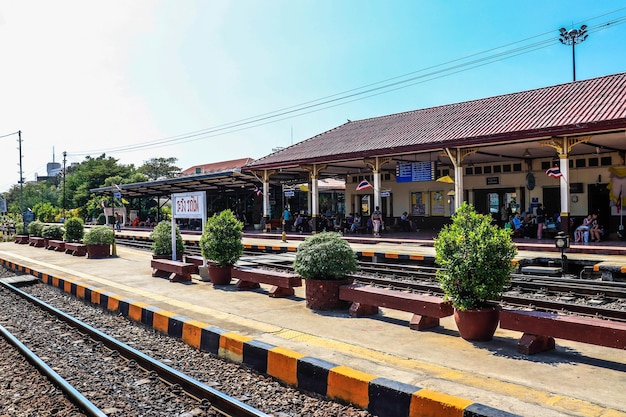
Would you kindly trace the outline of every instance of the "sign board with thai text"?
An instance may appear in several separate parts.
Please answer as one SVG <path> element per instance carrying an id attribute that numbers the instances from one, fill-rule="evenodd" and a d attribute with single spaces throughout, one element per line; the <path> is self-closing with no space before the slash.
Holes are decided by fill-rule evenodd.
<path id="1" fill-rule="evenodd" d="M 204 218 L 206 211 L 206 207 L 205 200 L 206 192 L 202 191 L 203 192 L 195 192 L 172 194 L 172 213 L 174 218 L 194 218 L 192 219 Z"/>

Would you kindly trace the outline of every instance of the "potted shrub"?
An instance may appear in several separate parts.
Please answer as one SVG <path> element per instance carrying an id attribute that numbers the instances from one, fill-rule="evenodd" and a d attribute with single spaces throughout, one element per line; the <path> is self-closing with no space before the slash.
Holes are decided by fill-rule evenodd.
<path id="1" fill-rule="evenodd" d="M 33 221 L 28 224 L 29 244 L 36 247 L 42 247 L 46 246 L 45 240 L 42 236 L 43 229 L 44 225 L 41 221 Z"/>
<path id="2" fill-rule="evenodd" d="M 165 221 L 165 220 L 158 223 L 148 237 L 153 241 L 152 245 L 153 259 L 172 259 L 172 232 L 171 221 Z M 176 259 L 181 261 L 185 249 L 181 233 L 180 232 L 178 226 L 176 226 Z"/>
<path id="3" fill-rule="evenodd" d="M 84 223 L 82 219 L 77 217 L 72 217 L 67 219 L 65 223 L 65 232 L 63 238 L 65 242 L 71 242 L 69 243 L 79 242 L 82 240 L 84 233 Z"/>
<path id="4" fill-rule="evenodd" d="M 436 237 L 434 245 L 436 253 L 435 261 L 441 268 L 437 273 L 437 277 L 447 298 L 451 300 L 455 311 L 454 315 L 461 337 L 467 340 L 487 341 L 492 338 L 498 323 L 499 307 L 490 301 L 498 299 L 510 279 L 510 275 L 514 267 L 512 263 L 517 251 L 516 247 L 512 241 L 510 231 L 493 225 L 491 216 L 476 213 L 473 206 L 464 202 L 452 218 L 452 224 L 445 225 Z M 484 318 L 485 323 L 473 323 L 473 319 L 478 320 Z"/>
<path id="5" fill-rule="evenodd" d="M 347 279 L 346 274 L 357 271 L 358 265 L 357 256 L 348 243 L 342 238 L 340 233 L 334 232 L 323 232 L 306 238 L 304 242 L 299 245 L 294 262 L 294 270 L 305 279 L 306 306 L 311 309 L 318 310 L 327 310 L 345 308 L 349 308 L 349 303 L 339 300 L 339 286 L 352 283 L 352 279 Z"/>
<path id="6" fill-rule="evenodd" d="M 239 259 L 243 252 L 242 233 L 243 227 L 243 223 L 236 219 L 231 210 L 225 210 L 208 219 L 204 230 L 200 240 L 200 247 L 203 258 L 208 261 L 210 281 L 215 285 L 220 285 L 229 284 L 231 279 L 232 267 Z"/>
<path id="7" fill-rule="evenodd" d="M 52 224 L 48 225 L 45 225 L 42 230 L 42 235 L 47 241 L 47 249 L 55 249 L 58 251 L 64 251 L 64 244 L 63 240 L 64 230 L 62 225 L 58 224 Z"/>
<path id="8" fill-rule="evenodd" d="M 104 258 L 110 256 L 111 246 L 114 242 L 115 236 L 113 229 L 106 226 L 94 226 L 87 231 L 84 235 L 83 242 L 87 247 L 87 252 L 88 258 Z"/>

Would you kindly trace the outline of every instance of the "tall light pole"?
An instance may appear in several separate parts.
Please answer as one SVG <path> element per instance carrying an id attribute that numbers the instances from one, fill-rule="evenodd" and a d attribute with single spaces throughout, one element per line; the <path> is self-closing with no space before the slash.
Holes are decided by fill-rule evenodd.
<path id="1" fill-rule="evenodd" d="M 572 29 L 568 31 L 564 28 L 559 28 L 560 36 L 559 40 L 562 44 L 567 45 L 571 45 L 572 47 L 573 76 L 573 81 L 576 81 L 575 53 L 575 45 L 581 43 L 587 39 L 588 35 L 586 30 L 588 25 L 583 25 L 578 29 Z"/>

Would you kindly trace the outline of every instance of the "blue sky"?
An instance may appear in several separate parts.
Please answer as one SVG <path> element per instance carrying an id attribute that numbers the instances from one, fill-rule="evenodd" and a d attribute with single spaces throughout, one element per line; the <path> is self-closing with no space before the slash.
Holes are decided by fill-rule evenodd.
<path id="1" fill-rule="evenodd" d="M 136 166 L 153 157 L 176 157 L 180 167 L 246 157 L 258 158 L 271 153 L 272 148 L 293 144 L 350 121 L 569 82 L 573 79 L 571 48 L 558 43 L 559 28 L 579 28 L 581 24 L 589 25 L 589 39 L 576 47 L 576 75 L 579 80 L 626 71 L 626 1 L 465 1 L 269 0 L 207 1 L 113 0 L 105 2 L 86 1 L 0 0 L 0 136 L 21 130 L 24 178 L 31 181 L 36 173 L 44 175 L 47 161 L 61 162 L 63 150 L 68 152 L 68 164 L 104 153 Z M 5 163 L 0 164 L 0 193 L 19 181 L 17 135 L 0 138 Z M 272 118 L 280 108 L 289 113 Z"/>

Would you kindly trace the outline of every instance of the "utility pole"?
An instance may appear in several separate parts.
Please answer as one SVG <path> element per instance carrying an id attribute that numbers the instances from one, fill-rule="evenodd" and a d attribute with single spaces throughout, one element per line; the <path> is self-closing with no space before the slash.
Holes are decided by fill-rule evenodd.
<path id="1" fill-rule="evenodd" d="M 25 232 L 26 230 L 26 225 L 24 215 L 23 191 L 23 185 L 24 181 L 23 177 L 22 154 L 22 146 L 21 129 L 16 133 L 18 133 L 18 139 L 19 147 L 18 145 L 19 153 L 19 172 L 20 178 L 19 182 L 20 186 L 20 208 Z"/>
<path id="2" fill-rule="evenodd" d="M 63 150 L 63 217 L 65 223 L 66 217 L 66 158 L 67 152 Z"/>

